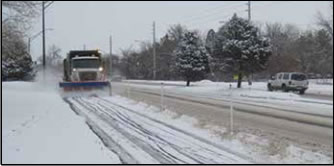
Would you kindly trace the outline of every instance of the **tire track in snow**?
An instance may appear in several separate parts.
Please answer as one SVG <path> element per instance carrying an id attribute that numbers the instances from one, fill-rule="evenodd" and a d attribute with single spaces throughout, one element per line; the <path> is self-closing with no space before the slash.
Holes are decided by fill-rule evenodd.
<path id="1" fill-rule="evenodd" d="M 167 144 L 166 143 L 180 154 L 186 157 L 191 159 L 200 164 L 209 163 L 218 163 L 211 159 L 203 157 L 204 156 L 199 155 L 196 153 L 188 154 L 183 151 L 182 147 L 180 147 L 175 144 L 167 139 L 165 139 L 142 127 L 138 130 L 143 131 L 141 130 L 147 131 L 147 132 L 149 136 L 154 136 L 152 137 L 159 140 L 154 142 L 161 142 L 165 144 Z M 215 152 L 205 147 L 201 147 L 198 149 L 204 150 L 210 152 L 214 154 L 215 153 Z M 187 144 L 188 141 L 190 142 L 192 142 L 192 140 L 187 140 L 187 141 L 183 140 L 181 140 L 185 138 L 183 138 L 177 141 L 182 141 L 182 144 Z M 166 130 L 164 130 L 160 128 L 162 131 L 173 135 L 173 133 L 170 133 Z M 233 159 L 229 158 L 230 162 L 231 161 L 238 162 Z M 198 147 L 199 145 L 196 144 L 192 146 Z M 113 104 L 108 106 L 114 108 Z M 117 108 L 122 110 L 120 113 L 124 111 L 122 108 Z M 217 156 L 223 157 L 218 154 L 215 154 Z M 147 125 L 153 125 L 148 123 Z M 129 124 L 131 124 L 130 122 Z M 190 145 L 189 147 L 191 147 Z M 193 140 L 193 137 L 192 138 Z M 200 159 L 202 160 L 199 160 Z"/>
<path id="2" fill-rule="evenodd" d="M 149 131 L 132 121 L 133 120 L 123 118 L 121 114 L 117 113 L 116 112 L 116 117 L 117 115 L 119 119 L 120 118 L 127 124 L 132 126 L 134 131 L 138 132 L 137 133 L 142 135 L 152 141 L 159 149 L 160 150 L 155 150 L 156 152 L 154 153 L 162 153 L 167 154 L 169 158 L 172 158 L 180 161 L 183 163 L 188 163 L 180 159 L 168 152 L 164 150 L 161 144 L 167 144 L 180 154 L 192 160 L 197 163 L 202 164 L 204 164 L 203 161 L 197 159 L 181 151 L 183 150 L 179 147 L 175 146 L 166 140 L 153 133 Z M 107 110 L 111 110 L 105 107 L 103 107 Z M 156 154 L 149 153 L 152 154 L 154 156 L 156 156 Z M 128 135 L 129 137 L 129 134 L 125 134 Z M 125 125 L 124 122 L 123 125 Z"/>
<path id="3" fill-rule="evenodd" d="M 76 100 L 80 105 L 84 105 L 84 107 L 88 110 L 93 111 L 97 114 L 98 114 L 100 120 L 102 120 L 107 123 L 108 123 L 109 127 L 111 127 L 115 129 L 115 131 L 117 131 L 117 136 L 122 135 L 124 139 L 126 139 L 133 143 L 132 146 L 136 146 L 136 147 L 141 149 L 150 155 L 155 159 L 159 162 L 155 162 L 157 163 L 175 163 L 177 162 L 166 159 L 166 157 L 162 156 L 158 152 L 154 151 L 154 148 L 153 148 L 141 143 L 142 141 L 141 141 L 137 138 L 133 137 L 132 135 L 121 130 L 120 125 L 122 125 L 120 121 L 114 118 L 111 118 L 101 110 L 98 105 L 95 105 L 84 100 L 80 98 L 76 99 Z M 133 160 L 140 160 L 139 158 L 135 159 L 135 157 L 133 156 L 134 152 L 126 152 L 132 157 L 130 158 L 134 158 Z M 127 159 L 124 159 L 125 163 L 134 163 L 130 160 L 129 162 Z M 110 137 L 115 137 L 116 135 L 110 134 L 109 133 Z M 123 147 L 122 151 L 126 151 Z M 118 156 L 122 158 L 122 154 Z M 185 162 L 178 162 L 181 163 L 187 163 Z M 141 161 L 137 161 L 138 164 Z M 121 143 L 119 146 L 122 147 Z M 78 110 L 81 111 L 83 110 Z"/>
<path id="4" fill-rule="evenodd" d="M 89 127 L 102 141 L 107 148 L 116 154 L 117 154 L 120 160 L 123 164 L 130 164 L 130 163 L 134 164 L 138 164 L 139 162 L 137 161 L 125 150 L 114 140 L 96 124 L 91 120 L 81 111 L 79 111 L 83 108 L 79 108 L 75 102 L 69 99 L 64 99 L 70 106 L 71 108 L 77 115 L 82 116 L 86 118 L 86 123 Z M 81 105 L 86 108 L 88 108 L 84 105 Z"/>
<path id="5" fill-rule="evenodd" d="M 118 112 L 127 112 L 125 111 L 131 112 L 137 115 L 145 118 L 152 122 L 155 122 L 161 126 L 163 126 L 169 129 L 173 129 L 170 131 L 178 132 L 176 133 L 182 134 L 192 139 L 185 141 L 184 142 L 184 143 L 191 142 L 195 140 L 200 141 L 198 142 L 204 143 L 220 150 L 220 151 L 224 151 L 244 159 L 244 160 L 248 160 L 251 161 L 251 159 L 243 155 L 232 151 L 227 148 L 223 147 L 222 146 L 209 141 L 190 133 L 182 130 L 170 125 L 149 117 L 133 110 L 126 108 L 118 104 L 107 100 L 102 98 L 98 98 L 103 101 L 109 103 L 108 107 L 118 107 L 116 108 L 123 110 Z M 211 149 L 204 147 L 199 148 L 202 150 L 205 150 L 209 152 L 216 153 Z M 168 131 L 161 128 L 159 129 L 163 131 L 167 133 L 168 133 Z M 194 146 L 200 146 L 196 144 L 195 144 Z M 223 155 L 219 155 L 218 153 L 218 156 L 225 156 Z M 197 155 L 196 153 L 192 155 Z M 199 156 L 197 157 L 201 157 L 203 156 Z M 183 136 L 182 139 L 184 139 Z M 232 161 L 234 160 L 232 159 L 231 159 Z M 150 125 L 152 124 L 147 124 Z M 169 133 L 172 134 L 174 133 Z"/>
<path id="6" fill-rule="evenodd" d="M 66 100 L 79 115 L 86 117 L 87 123 L 91 125 L 92 130 L 103 139 L 108 148 L 117 153 L 124 163 L 141 163 L 133 152 L 129 151 L 123 147 L 125 145 L 114 140 L 113 137 L 121 136 L 129 141 L 128 143 L 133 145 L 142 150 L 160 163 L 167 164 L 177 163 L 182 164 L 186 163 L 199 164 L 210 164 L 214 163 L 218 164 L 227 163 L 249 163 L 251 160 L 246 157 L 231 151 L 226 148 L 220 146 L 196 136 L 159 121 L 146 116 L 105 99 L 95 97 L 91 98 L 70 98 Z M 113 129 L 113 134 L 103 130 L 107 127 L 106 126 L 102 127 L 96 120 L 102 120 L 108 127 Z M 92 113 L 99 118 L 93 119 L 90 114 Z M 125 158 L 122 155 L 127 154 Z M 116 133 L 118 135 L 112 135 Z"/>
<path id="7" fill-rule="evenodd" d="M 203 163 L 198 160 L 192 157 L 188 156 L 189 159 L 187 161 L 183 161 L 183 160 L 165 151 L 160 151 L 155 148 L 150 145 L 152 144 L 144 143 L 144 144 L 141 142 L 146 142 L 142 139 L 137 137 L 132 136 L 134 135 L 122 129 L 125 126 L 131 125 L 132 126 L 140 126 L 134 123 L 127 120 L 129 118 L 125 117 L 125 118 L 118 114 L 111 115 L 107 113 L 97 105 L 91 103 L 88 105 L 93 106 L 103 112 L 103 113 L 101 117 L 103 120 L 108 121 L 110 125 L 132 142 L 149 154 L 161 163 L 167 164 L 178 163 L 182 164 L 189 163 Z M 139 127 L 135 127 L 130 130 L 133 132 L 137 132 L 137 133 L 143 130 L 145 128 Z M 158 146 L 162 144 L 155 144 L 160 150 L 164 148 Z M 90 102 L 86 100 L 82 103 L 80 104 L 88 103 Z M 143 135 L 144 137 L 148 135 L 150 135 L 150 133 L 145 135 Z M 112 123 L 117 121 L 117 124 Z M 124 126 L 122 128 L 118 127 L 120 126 Z M 106 117 L 110 118 L 111 119 L 106 119 Z M 114 116 L 118 118 L 116 118 L 112 117 Z"/>

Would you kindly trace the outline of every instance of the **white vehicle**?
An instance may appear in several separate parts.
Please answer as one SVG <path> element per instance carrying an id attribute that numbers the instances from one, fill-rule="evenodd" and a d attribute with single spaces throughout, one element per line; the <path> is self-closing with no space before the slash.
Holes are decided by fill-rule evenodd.
<path id="1" fill-rule="evenodd" d="M 101 88 L 106 87 L 111 85 L 109 83 L 106 79 L 106 72 L 103 67 L 104 63 L 103 62 L 102 54 L 97 50 L 71 50 L 67 55 L 63 62 L 64 68 L 64 73 L 63 82 L 60 82 L 59 85 L 61 87 L 65 90 L 79 88 Z"/>
<path id="2" fill-rule="evenodd" d="M 120 75 L 115 75 L 113 76 L 112 76 L 111 80 L 116 82 L 120 82 L 125 78 Z"/>
<path id="3" fill-rule="evenodd" d="M 285 72 L 287 73 L 279 73 L 272 77 L 268 82 L 267 86 L 269 91 L 278 90 L 282 90 L 285 92 L 293 91 L 297 91 L 301 94 L 304 94 L 307 89 L 308 89 L 308 85 L 309 83 L 305 74 L 295 72 L 289 73 Z"/>

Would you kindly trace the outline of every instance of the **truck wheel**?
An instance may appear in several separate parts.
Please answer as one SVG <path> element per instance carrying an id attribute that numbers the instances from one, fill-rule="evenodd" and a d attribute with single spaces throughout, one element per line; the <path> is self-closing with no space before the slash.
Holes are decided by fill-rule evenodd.
<path id="1" fill-rule="evenodd" d="M 300 90 L 299 93 L 301 95 L 305 94 L 305 90 Z"/>
<path id="2" fill-rule="evenodd" d="M 283 84 L 282 87 L 283 92 L 289 92 L 289 91 L 285 84 Z"/>
<path id="3" fill-rule="evenodd" d="M 272 92 L 270 91 L 273 91 L 273 86 L 272 88 L 271 84 L 269 84 L 267 85 L 268 91 Z"/>

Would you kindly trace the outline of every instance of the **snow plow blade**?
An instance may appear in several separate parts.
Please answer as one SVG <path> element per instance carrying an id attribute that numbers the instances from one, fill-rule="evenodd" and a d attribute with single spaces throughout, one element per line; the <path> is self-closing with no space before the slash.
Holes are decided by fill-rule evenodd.
<path id="1" fill-rule="evenodd" d="M 88 88 L 97 88 L 101 87 L 101 88 L 105 87 L 110 86 L 110 82 L 105 81 L 103 82 L 60 82 L 59 85 L 61 88 L 81 88 L 79 87 Z"/>
<path id="2" fill-rule="evenodd" d="M 61 94 L 64 98 L 68 97 L 85 96 L 111 96 L 111 83 L 107 81 L 102 81 L 104 82 L 60 82 L 58 86 L 64 90 L 61 93 Z"/>

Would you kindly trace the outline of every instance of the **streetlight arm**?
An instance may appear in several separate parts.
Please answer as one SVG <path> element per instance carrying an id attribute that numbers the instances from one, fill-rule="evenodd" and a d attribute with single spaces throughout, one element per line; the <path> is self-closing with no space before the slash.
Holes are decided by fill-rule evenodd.
<path id="1" fill-rule="evenodd" d="M 44 8 L 45 9 L 49 7 L 53 2 L 54 4 L 54 1 L 52 1 L 47 4 L 46 5 Z"/>
<path id="2" fill-rule="evenodd" d="M 44 31 L 41 31 L 39 32 L 33 36 L 29 38 L 32 40 L 33 40 L 40 35 L 42 35 L 40 34 Z M 50 31 L 54 30 L 52 28 L 48 28 L 44 30 L 47 31 L 49 30 Z"/>

